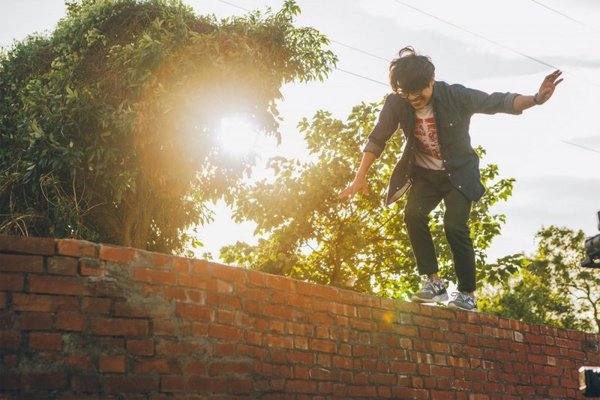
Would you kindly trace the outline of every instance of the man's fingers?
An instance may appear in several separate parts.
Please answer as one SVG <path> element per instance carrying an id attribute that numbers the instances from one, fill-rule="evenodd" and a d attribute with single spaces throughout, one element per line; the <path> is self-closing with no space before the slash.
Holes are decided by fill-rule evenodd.
<path id="1" fill-rule="evenodd" d="M 338 196 L 340 200 L 346 200 L 354 195 L 354 194 L 351 188 L 346 188 Z"/>

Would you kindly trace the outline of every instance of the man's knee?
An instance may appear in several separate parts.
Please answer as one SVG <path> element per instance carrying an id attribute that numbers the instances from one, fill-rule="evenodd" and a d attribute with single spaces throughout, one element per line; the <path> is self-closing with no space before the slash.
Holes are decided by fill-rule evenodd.
<path id="1" fill-rule="evenodd" d="M 428 220 L 428 214 L 421 209 L 417 206 L 413 207 L 407 206 L 404 211 L 404 221 L 406 225 L 411 226 L 425 222 Z"/>
<path id="2" fill-rule="evenodd" d="M 470 232 L 468 225 L 466 221 L 461 221 L 444 218 L 444 230 L 447 237 L 465 237 L 463 236 L 469 237 Z"/>

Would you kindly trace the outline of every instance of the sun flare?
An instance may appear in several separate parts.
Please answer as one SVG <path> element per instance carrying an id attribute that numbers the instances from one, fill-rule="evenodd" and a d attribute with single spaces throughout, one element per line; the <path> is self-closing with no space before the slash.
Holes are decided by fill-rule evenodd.
<path id="1" fill-rule="evenodd" d="M 252 122 L 247 119 L 237 116 L 223 118 L 220 123 L 218 133 L 218 140 L 220 144 L 225 150 L 234 154 L 244 154 L 251 153 L 255 148 L 258 138 L 258 131 Z"/>

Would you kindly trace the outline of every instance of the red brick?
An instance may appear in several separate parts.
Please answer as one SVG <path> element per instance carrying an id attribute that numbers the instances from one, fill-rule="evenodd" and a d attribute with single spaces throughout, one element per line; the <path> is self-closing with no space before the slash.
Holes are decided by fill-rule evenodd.
<path id="1" fill-rule="evenodd" d="M 16 324 L 17 315 L 18 313 L 11 311 L 6 312 L 0 313 L 0 331 L 6 331 L 11 330 L 18 327 Z"/>
<path id="2" fill-rule="evenodd" d="M 376 387 L 374 386 L 348 386 L 347 391 L 348 389 L 348 395 L 351 396 L 359 397 L 376 398 L 377 394 Z"/>
<path id="3" fill-rule="evenodd" d="M 104 269 L 105 263 L 93 258 L 80 258 L 79 261 L 79 271 L 80 275 L 85 276 L 104 276 Z"/>
<path id="4" fill-rule="evenodd" d="M 247 281 L 246 269 L 238 267 L 228 266 L 222 265 L 215 263 L 210 263 L 212 271 L 212 276 L 218 278 L 231 282 L 235 282 L 245 284 Z"/>
<path id="5" fill-rule="evenodd" d="M 137 304 L 133 302 L 117 301 L 115 304 L 115 310 L 114 315 L 118 317 L 148 318 L 168 319 L 172 317 L 174 313 L 166 304 L 151 304 L 149 303 Z"/>
<path id="6" fill-rule="evenodd" d="M 185 273 L 189 273 L 190 271 L 191 260 L 187 258 L 181 257 L 174 257 L 173 260 L 173 269 L 178 272 Z"/>
<path id="7" fill-rule="evenodd" d="M 62 336 L 56 333 L 34 332 L 29 333 L 29 346 L 31 349 L 46 350 L 61 350 L 62 346 Z"/>
<path id="8" fill-rule="evenodd" d="M 15 274 L 3 273 L 0 278 L 0 291 L 22 291 L 24 287 L 24 274 Z"/>
<path id="9" fill-rule="evenodd" d="M 101 391 L 101 387 L 98 375 L 74 375 L 71 379 L 71 385 L 72 389 L 76 392 L 82 393 L 97 393 Z"/>
<path id="10" fill-rule="evenodd" d="M 99 318 L 91 320 L 91 332 L 97 335 L 114 336 L 144 336 L 148 335 L 148 322 L 144 320 L 116 318 L 112 319 L 104 318 Z"/>
<path id="11" fill-rule="evenodd" d="M 40 273 L 44 272 L 44 262 L 43 257 L 39 256 L 6 254 L 0 254 L 0 271 L 25 272 L 36 273 Z"/>
<path id="12" fill-rule="evenodd" d="M 253 393 L 254 386 L 252 381 L 248 379 L 215 378 L 210 378 L 195 376 L 191 376 L 188 380 L 186 387 L 186 389 L 196 392 L 205 393 L 236 394 L 249 394 Z"/>
<path id="13" fill-rule="evenodd" d="M 71 257 L 64 257 L 56 256 L 48 259 L 48 273 L 58 275 L 68 275 L 73 276 L 77 274 L 78 259 Z"/>
<path id="14" fill-rule="evenodd" d="M 283 291 L 289 293 L 296 292 L 296 281 L 285 277 L 274 275 L 267 275 L 266 280 L 266 285 L 270 288 L 277 290 Z"/>
<path id="15" fill-rule="evenodd" d="M 179 325 L 176 320 L 172 319 L 155 319 L 153 322 L 153 331 L 154 335 L 163 336 L 175 336 L 179 335 Z"/>
<path id="16" fill-rule="evenodd" d="M 165 374 L 179 374 L 182 372 L 180 363 L 177 359 L 173 359 L 159 358 L 145 361 L 141 361 L 137 362 L 134 368 L 134 372 L 137 374 L 150 374 L 154 373 Z"/>
<path id="17" fill-rule="evenodd" d="M 337 347 L 336 343 L 332 341 L 316 339 L 312 339 L 311 341 L 310 339 L 310 349 L 319 352 L 336 353 L 337 351 Z"/>
<path id="18" fill-rule="evenodd" d="M 185 389 L 187 378 L 177 375 L 171 375 L 173 376 L 166 375 L 162 375 L 160 383 L 161 392 L 183 392 Z"/>
<path id="19" fill-rule="evenodd" d="M 0 235 L 0 252 L 13 253 L 18 253 L 50 256 L 54 254 L 55 248 L 55 240 L 50 238 L 23 237 L 19 236 L 14 236 Z"/>
<path id="20" fill-rule="evenodd" d="M 176 303 L 176 315 L 177 315 L 187 320 L 200 321 L 205 321 L 209 322 L 214 321 L 214 312 L 211 308 L 204 306 L 194 304 L 180 303 Z"/>
<path id="21" fill-rule="evenodd" d="M 27 391 L 31 389 L 44 390 L 56 390 L 66 388 L 67 384 L 67 376 L 65 372 L 50 372 L 46 373 L 23 373 L 21 376 L 21 389 Z"/>
<path id="22" fill-rule="evenodd" d="M 146 393 L 150 393 L 158 390 L 158 377 L 119 376 L 115 377 L 102 377 L 101 379 L 104 390 L 108 393 L 135 393 L 139 394 Z"/>
<path id="23" fill-rule="evenodd" d="M 193 259 L 191 261 L 191 265 L 190 272 L 194 274 L 202 275 L 207 276 L 211 276 L 212 274 L 212 269 L 211 262 L 210 264 L 207 260 Z"/>
<path id="24" fill-rule="evenodd" d="M 46 276 L 30 275 L 29 280 L 29 291 L 35 293 L 55 294 L 72 295 L 87 295 L 91 294 L 90 289 L 86 287 L 85 281 L 80 278 L 56 276 Z"/>
<path id="25" fill-rule="evenodd" d="M 232 340 L 240 340 L 242 337 L 243 331 L 239 328 L 222 325 L 216 324 L 212 324 L 209 329 L 209 336 L 214 338 Z"/>
<path id="26" fill-rule="evenodd" d="M 19 317 L 19 325 L 21 330 L 48 330 L 52 328 L 52 315 L 48 313 L 22 313 Z"/>
<path id="27" fill-rule="evenodd" d="M 7 331 L 0 331 L 0 349 L 19 349 L 21 345 L 21 335 L 19 332 Z"/>
<path id="28" fill-rule="evenodd" d="M 99 368 L 100 372 L 115 373 L 125 373 L 126 369 L 125 357 L 121 355 L 99 355 Z"/>
<path id="29" fill-rule="evenodd" d="M 87 320 L 86 316 L 78 313 L 59 313 L 56 317 L 56 322 L 55 327 L 60 330 L 81 332 L 85 330 L 87 324 Z"/>
<path id="30" fill-rule="evenodd" d="M 86 354 L 67 354 L 55 352 L 43 352 L 42 355 L 45 359 L 50 360 L 54 362 L 58 362 L 78 369 L 79 370 L 90 370 L 91 368 L 90 356 Z"/>
<path id="31" fill-rule="evenodd" d="M 274 317 L 279 319 L 290 320 L 296 320 L 295 315 L 298 313 L 285 305 L 264 304 L 262 312 L 264 316 L 270 317 Z"/>
<path id="32" fill-rule="evenodd" d="M 20 385 L 19 384 L 19 373 L 11 371 L 0 371 L 0 390 L 18 390 Z"/>
<path id="33" fill-rule="evenodd" d="M 164 284 L 169 285 L 175 285 L 177 282 L 177 276 L 175 272 L 156 270 L 140 267 L 135 267 L 133 270 L 133 279 L 139 281 L 150 283 Z"/>
<path id="34" fill-rule="evenodd" d="M 186 356 L 192 354 L 196 356 L 204 354 L 213 347 L 213 346 L 205 341 L 197 340 L 162 340 L 157 343 L 156 350 L 157 354 L 165 356 Z"/>
<path id="35" fill-rule="evenodd" d="M 77 257 L 91 257 L 96 258 L 98 253 L 98 245 L 94 243 L 80 240 L 66 239 L 61 239 L 56 241 L 57 254 L 61 255 Z"/>
<path id="36" fill-rule="evenodd" d="M 200 275 L 182 273 L 178 273 L 178 284 L 181 286 L 200 289 L 204 290 L 208 289 L 208 279 L 206 276 Z"/>
<path id="37" fill-rule="evenodd" d="M 99 259 L 112 262 L 127 264 L 131 262 L 135 259 L 137 253 L 136 249 L 124 247 L 114 246 L 103 244 L 101 244 L 99 250 Z"/>
<path id="38" fill-rule="evenodd" d="M 126 345 L 126 349 L 130 354 L 147 356 L 154 355 L 155 351 L 154 350 L 154 341 L 151 339 L 144 339 L 138 340 L 132 339 L 134 340 L 127 340 Z"/>
<path id="39" fill-rule="evenodd" d="M 13 309 L 16 311 L 50 312 L 61 311 L 73 311 L 78 309 L 78 298 L 71 296 L 56 296 L 40 295 L 15 293 L 13 296 Z"/>
<path id="40" fill-rule="evenodd" d="M 107 314 L 110 312 L 112 299 L 108 298 L 84 297 L 81 302 L 81 311 L 88 314 Z"/>
<path id="41" fill-rule="evenodd" d="M 168 298 L 169 299 L 180 301 L 186 301 L 188 297 L 187 298 L 186 290 L 182 288 L 178 287 L 170 286 L 165 286 L 163 289 L 164 296 Z"/>
<path id="42" fill-rule="evenodd" d="M 152 252 L 153 253 L 149 253 L 149 264 L 154 268 L 170 270 L 172 269 L 173 261 L 174 257 L 170 255 Z"/>
<path id="43" fill-rule="evenodd" d="M 340 294 L 340 290 L 336 288 L 328 286 L 320 285 L 304 282 L 296 282 L 296 289 L 298 294 L 304 295 L 312 297 L 319 297 L 334 301 L 339 301 Z"/>

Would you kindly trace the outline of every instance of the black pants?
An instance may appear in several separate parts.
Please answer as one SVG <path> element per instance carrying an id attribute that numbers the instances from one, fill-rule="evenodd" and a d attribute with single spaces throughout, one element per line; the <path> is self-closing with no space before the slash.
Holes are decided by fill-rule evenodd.
<path id="1" fill-rule="evenodd" d="M 438 265 L 432 238 L 429 228 L 429 213 L 444 199 L 446 210 L 444 216 L 444 230 L 453 255 L 455 270 L 458 280 L 458 290 L 462 292 L 474 292 L 476 287 L 475 255 L 468 225 L 468 221 L 472 202 L 468 199 L 456 188 L 452 185 L 445 171 L 438 171 L 415 167 L 413 174 L 413 183 L 409 193 L 404 218 L 420 275 L 428 275 L 438 272 Z"/>

